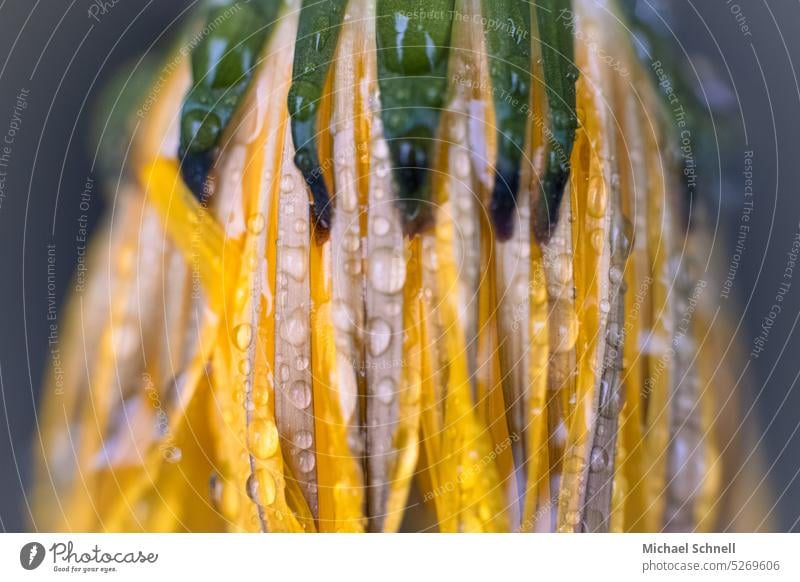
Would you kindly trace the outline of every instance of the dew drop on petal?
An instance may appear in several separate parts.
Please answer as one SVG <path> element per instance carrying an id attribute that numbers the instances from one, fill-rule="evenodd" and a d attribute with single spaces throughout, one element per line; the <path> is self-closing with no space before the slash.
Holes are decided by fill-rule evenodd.
<path id="1" fill-rule="evenodd" d="M 590 457 L 590 468 L 593 472 L 597 472 L 601 471 L 605 469 L 608 463 L 608 457 L 606 453 L 601 447 L 596 447 L 592 449 Z"/>
<path id="2" fill-rule="evenodd" d="M 265 406 L 269 401 L 269 390 L 265 387 L 260 387 L 255 389 L 253 393 L 253 403 L 257 406 Z"/>
<path id="3" fill-rule="evenodd" d="M 313 442 L 313 436 L 311 432 L 303 430 L 296 433 L 293 440 L 295 446 L 301 449 L 308 449 L 312 446 Z"/>
<path id="4" fill-rule="evenodd" d="M 302 371 L 307 369 L 309 365 L 309 359 L 304 356 L 298 356 L 295 360 L 295 369 L 298 371 Z"/>
<path id="5" fill-rule="evenodd" d="M 249 475 L 246 485 L 248 495 L 253 502 L 262 505 L 270 505 L 275 501 L 276 495 L 276 486 L 275 481 L 271 474 L 265 469 L 259 469 L 253 474 Z"/>
<path id="6" fill-rule="evenodd" d="M 301 380 L 296 380 L 291 386 L 289 390 L 289 397 L 292 403 L 299 409 L 305 409 L 311 404 L 312 396 L 310 388 L 306 382 Z"/>
<path id="7" fill-rule="evenodd" d="M 374 235 L 380 236 L 384 236 L 388 234 L 390 230 L 391 226 L 389 220 L 381 216 L 377 216 L 372 222 L 372 231 Z"/>
<path id="8" fill-rule="evenodd" d="M 249 231 L 253 234 L 258 234 L 263 231 L 265 224 L 265 220 L 263 214 L 259 213 L 254 213 L 249 219 L 247 225 Z"/>
<path id="9" fill-rule="evenodd" d="M 385 404 L 391 404 L 395 396 L 396 390 L 395 382 L 390 377 L 386 377 L 380 380 L 379 380 L 376 386 L 376 395 L 379 401 Z"/>
<path id="10" fill-rule="evenodd" d="M 307 450 L 303 450 L 297 453 L 298 467 L 302 472 L 307 473 L 313 470 L 315 466 L 315 456 L 313 452 Z"/>
<path id="11" fill-rule="evenodd" d="M 214 507 L 220 509 L 223 491 L 223 485 L 219 476 L 216 472 L 212 472 L 209 478 L 209 497 Z"/>
<path id="12" fill-rule="evenodd" d="M 593 248 L 600 255 L 603 251 L 605 240 L 605 231 L 600 228 L 593 230 L 590 234 L 590 241 Z"/>
<path id="13" fill-rule="evenodd" d="M 370 322 L 368 327 L 369 343 L 369 351 L 372 356 L 380 356 L 388 349 L 391 339 L 392 329 L 385 320 L 378 318 L 373 318 Z"/>
<path id="14" fill-rule="evenodd" d="M 234 334 L 236 347 L 243 351 L 247 349 L 252 344 L 253 334 L 252 326 L 246 322 L 237 326 L 234 330 Z"/>
<path id="15" fill-rule="evenodd" d="M 599 218 L 604 218 L 607 200 L 605 183 L 601 175 L 595 175 L 590 178 L 588 189 L 588 197 L 587 208 L 588 212 L 592 217 Z"/>
<path id="16" fill-rule="evenodd" d="M 361 260 L 357 258 L 355 259 L 350 259 L 345 262 L 344 269 L 347 274 L 351 276 L 356 276 L 360 274 L 362 269 Z"/>
<path id="17" fill-rule="evenodd" d="M 358 199 L 356 193 L 348 190 L 342 193 L 341 203 L 344 211 L 350 213 L 355 212 L 358 207 Z"/>
<path id="18" fill-rule="evenodd" d="M 556 265 L 556 272 L 558 280 L 561 284 L 568 284 L 572 279 L 572 262 L 571 257 L 565 253 L 558 257 Z"/>
<path id="19" fill-rule="evenodd" d="M 609 272 L 609 279 L 612 284 L 617 285 L 621 282 L 623 277 L 623 273 L 621 269 L 617 266 L 611 266 Z"/>
<path id="20" fill-rule="evenodd" d="M 293 191 L 294 187 L 294 177 L 290 174 L 285 174 L 281 180 L 281 190 L 285 193 L 289 193 Z"/>
<path id="21" fill-rule="evenodd" d="M 369 267 L 369 280 L 374 289 L 381 293 L 390 294 L 394 294 L 401 291 L 405 282 L 406 274 L 406 264 L 405 259 L 401 252 L 395 249 L 387 248 L 380 248 L 371 253 Z"/>
<path id="22" fill-rule="evenodd" d="M 308 339 L 308 322 L 306 317 L 306 313 L 303 309 L 298 308 L 285 319 L 281 322 L 280 333 L 281 337 L 291 345 L 297 347 L 304 345 Z"/>
<path id="23" fill-rule="evenodd" d="M 277 453 L 279 442 L 279 437 L 277 427 L 271 420 L 261 419 L 256 419 L 250 423 L 249 430 L 249 446 L 253 454 L 260 459 L 266 459 Z"/>
<path id="24" fill-rule="evenodd" d="M 176 446 L 172 446 L 166 450 L 165 455 L 165 460 L 170 463 L 179 463 L 182 458 L 182 449 Z"/>
<path id="25" fill-rule="evenodd" d="M 304 280 L 307 271 L 308 259 L 304 248 L 283 247 L 280 252 L 282 261 L 282 268 L 289 276 L 296 280 L 300 281 Z"/>
<path id="26" fill-rule="evenodd" d="M 332 321 L 335 328 L 344 333 L 348 333 L 352 331 L 355 323 L 355 318 L 351 308 L 347 304 L 340 300 L 336 300 L 333 304 L 332 309 Z"/>
<path id="27" fill-rule="evenodd" d="M 252 369 L 252 364 L 250 358 L 242 358 L 239 362 L 239 366 L 238 366 L 240 374 L 245 375 L 245 376 L 249 375 Z"/>
<path id="28" fill-rule="evenodd" d="M 351 252 L 356 252 L 360 247 L 360 243 L 361 243 L 359 234 L 351 231 L 346 234 L 343 238 L 342 242 L 342 246 L 346 251 Z"/>

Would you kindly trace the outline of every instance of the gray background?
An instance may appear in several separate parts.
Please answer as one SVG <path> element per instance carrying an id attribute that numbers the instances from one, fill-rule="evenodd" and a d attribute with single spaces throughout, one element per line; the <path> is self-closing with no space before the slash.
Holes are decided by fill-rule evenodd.
<path id="1" fill-rule="evenodd" d="M 98 23 L 88 18 L 88 0 L 0 0 L 0 135 L 5 134 L 17 94 L 22 87 L 30 91 L 21 131 L 14 143 L 5 199 L 0 210 L 0 497 L 0 530 L 17 531 L 28 527 L 25 493 L 30 479 L 30 451 L 42 373 L 47 361 L 47 243 L 57 243 L 57 296 L 62 300 L 77 259 L 74 248 L 80 197 L 87 176 L 91 175 L 89 124 L 97 93 L 116 67 L 145 50 L 160 38 L 175 35 L 175 20 L 189 3 L 176 0 L 119 0 Z M 739 341 L 749 347 L 773 299 L 800 216 L 800 91 L 793 62 L 800 62 L 800 2 L 789 1 L 739 0 L 752 36 L 743 35 L 730 10 L 735 2 L 673 0 L 670 4 L 678 54 L 683 47 L 701 72 L 700 79 L 715 105 L 730 118 L 723 140 L 723 178 L 709 195 L 722 211 L 723 225 L 717 235 L 715 252 L 726 265 L 733 251 L 742 198 L 741 167 L 744 149 L 754 149 L 755 208 L 753 224 L 732 290 L 741 305 L 746 305 Z M 800 437 L 797 433 L 800 392 L 795 383 L 800 367 L 800 342 L 792 332 L 800 307 L 800 283 L 795 284 L 785 302 L 783 315 L 774 324 L 766 351 L 753 363 L 756 409 L 749 421 L 763 439 L 770 481 L 779 501 L 772 515 L 779 530 L 799 530 L 800 506 Z M 96 191 L 89 212 L 92 226 L 103 209 L 102 196 Z"/>

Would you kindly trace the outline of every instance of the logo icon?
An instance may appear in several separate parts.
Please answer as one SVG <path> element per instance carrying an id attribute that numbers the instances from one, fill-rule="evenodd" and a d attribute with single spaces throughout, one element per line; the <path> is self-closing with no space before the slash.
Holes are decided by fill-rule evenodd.
<path id="1" fill-rule="evenodd" d="M 37 542 L 29 542 L 23 546 L 20 552 L 20 562 L 23 568 L 27 570 L 33 570 L 40 566 L 45 557 L 45 549 L 43 545 Z"/>

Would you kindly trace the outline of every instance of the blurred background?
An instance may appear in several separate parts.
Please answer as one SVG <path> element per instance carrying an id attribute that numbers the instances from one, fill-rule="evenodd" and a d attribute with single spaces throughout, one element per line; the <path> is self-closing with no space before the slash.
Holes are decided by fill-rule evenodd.
<path id="1" fill-rule="evenodd" d="M 142 0 L 3 0 L 0 4 L 0 140 L 0 227 L 0 531 L 19 531 L 29 528 L 28 492 L 31 476 L 31 451 L 37 444 L 37 408 L 43 376 L 54 353 L 49 338 L 52 316 L 69 291 L 79 257 L 77 238 L 85 227 L 91 232 L 105 208 L 106 198 L 93 165 L 92 120 L 102 88 L 119 68 L 143 53 L 165 47 L 175 35 L 193 2 Z M 800 531 L 800 388 L 800 336 L 794 334 L 800 312 L 800 279 L 788 291 L 760 356 L 747 358 L 775 299 L 800 220 L 800 87 L 795 62 L 800 63 L 800 3 L 762 0 L 646 1 L 638 3 L 668 33 L 667 50 L 693 84 L 695 93 L 710 106 L 715 135 L 712 167 L 702 168 L 704 192 L 712 211 L 707 228 L 713 231 L 714 251 L 723 277 L 732 261 L 739 261 L 728 299 L 720 298 L 732 312 L 736 339 L 743 348 L 750 381 L 742 402 L 748 428 L 754 433 L 764 455 L 764 476 L 775 502 L 770 515 L 774 529 Z M 745 199 L 745 152 L 752 152 L 752 208 L 747 236 L 739 239 Z"/>

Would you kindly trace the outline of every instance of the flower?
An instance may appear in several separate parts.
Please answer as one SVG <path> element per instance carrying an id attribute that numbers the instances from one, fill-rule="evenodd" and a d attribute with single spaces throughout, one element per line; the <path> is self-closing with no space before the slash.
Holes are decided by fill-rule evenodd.
<path id="1" fill-rule="evenodd" d="M 213 7 L 205 26 L 163 66 L 132 133 L 132 153 L 106 226 L 94 240 L 83 291 L 71 298 L 61 389 L 45 400 L 35 519 L 43 529 L 130 531 L 397 531 L 400 527 L 444 531 L 605 531 L 712 530 L 729 521 L 736 493 L 746 489 L 747 475 L 729 475 L 738 432 L 718 420 L 720 410 L 739 418 L 727 395 L 734 383 L 716 370 L 724 343 L 702 269 L 703 228 L 686 228 L 679 133 L 651 75 L 620 36 L 613 4 L 586 0 L 540 2 L 536 9 L 512 0 L 359 0 L 306 3 L 261 1 Z"/>

